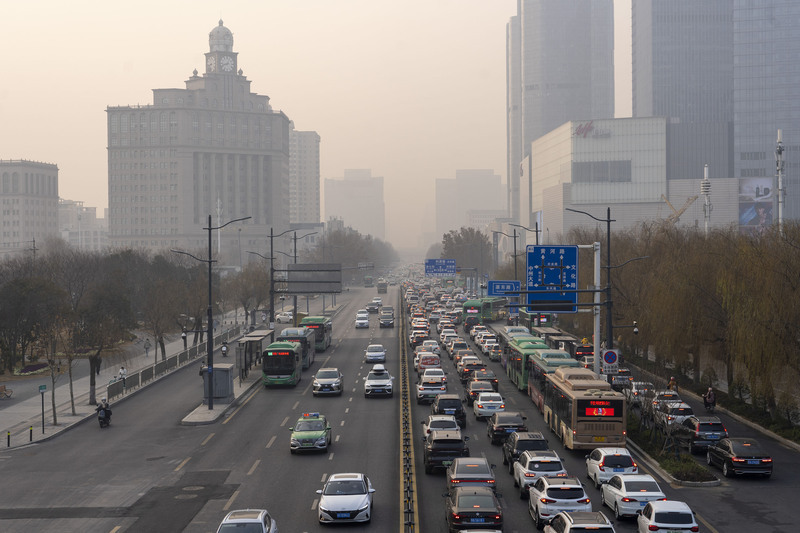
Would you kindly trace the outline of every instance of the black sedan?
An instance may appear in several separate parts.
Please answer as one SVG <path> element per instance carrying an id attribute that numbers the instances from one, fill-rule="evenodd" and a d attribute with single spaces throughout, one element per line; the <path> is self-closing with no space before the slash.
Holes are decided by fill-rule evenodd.
<path id="1" fill-rule="evenodd" d="M 502 509 L 492 489 L 487 487 L 459 487 L 452 490 L 447 498 L 446 508 L 448 529 L 450 533 L 466 529 L 487 529 L 501 530 L 503 521 Z"/>
<path id="2" fill-rule="evenodd" d="M 471 381 L 466 384 L 464 398 L 467 405 L 472 406 L 478 395 L 482 392 L 493 392 L 496 390 L 489 381 Z"/>
<path id="3" fill-rule="evenodd" d="M 724 477 L 743 474 L 756 474 L 770 477 L 773 470 L 773 459 L 760 445 L 756 440 L 748 438 L 725 438 L 708 446 L 707 455 L 707 464 L 721 467 Z"/>
<path id="4" fill-rule="evenodd" d="M 487 434 L 492 444 L 499 444 L 507 439 L 509 434 L 516 432 L 527 432 L 528 429 L 524 421 L 527 418 L 518 411 L 505 411 L 492 414 L 487 423 Z"/>

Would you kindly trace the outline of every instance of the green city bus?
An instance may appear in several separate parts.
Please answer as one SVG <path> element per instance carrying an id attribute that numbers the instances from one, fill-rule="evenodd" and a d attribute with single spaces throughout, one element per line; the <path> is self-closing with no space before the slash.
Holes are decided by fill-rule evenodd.
<path id="1" fill-rule="evenodd" d="M 330 317 L 322 316 L 307 316 L 301 320 L 299 326 L 307 327 L 315 331 L 316 337 L 316 351 L 323 352 L 332 344 L 332 321 Z"/>
<path id="2" fill-rule="evenodd" d="M 263 354 L 263 370 L 262 374 L 264 387 L 277 386 L 296 386 L 301 379 L 302 369 L 302 353 L 303 349 L 300 343 L 294 342 L 274 342 L 267 347 Z"/>

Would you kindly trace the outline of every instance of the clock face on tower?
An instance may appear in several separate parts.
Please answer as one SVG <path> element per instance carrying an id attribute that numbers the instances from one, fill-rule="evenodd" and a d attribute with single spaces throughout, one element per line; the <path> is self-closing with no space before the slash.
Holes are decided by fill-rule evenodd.
<path id="1" fill-rule="evenodd" d="M 224 56 L 220 59 L 220 63 L 223 70 L 228 71 L 232 71 L 232 70 L 234 66 L 234 61 L 232 57 L 228 56 Z"/>
<path id="2" fill-rule="evenodd" d="M 209 71 L 213 71 L 212 72 L 216 70 L 216 57 L 212 56 L 211 56 L 207 58 L 207 63 Z"/>

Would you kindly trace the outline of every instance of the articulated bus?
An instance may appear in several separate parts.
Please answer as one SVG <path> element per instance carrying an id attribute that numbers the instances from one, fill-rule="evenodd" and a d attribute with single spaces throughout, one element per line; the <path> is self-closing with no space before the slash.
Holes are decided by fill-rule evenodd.
<path id="1" fill-rule="evenodd" d="M 316 350 L 316 335 L 315 330 L 308 327 L 286 327 L 275 340 L 280 341 L 297 342 L 301 344 L 302 350 L 302 363 L 303 369 L 308 369 L 315 360 Z"/>
<path id="2" fill-rule="evenodd" d="M 332 321 L 330 317 L 322 316 L 307 316 L 301 320 L 299 326 L 307 327 L 315 331 L 316 337 L 316 351 L 323 352 L 331 345 L 332 339 Z"/>
<path id="3" fill-rule="evenodd" d="M 488 297 L 481 299 L 482 305 L 482 317 L 484 321 L 491 321 L 506 320 L 509 314 L 508 298 L 502 297 Z"/>
<path id="4" fill-rule="evenodd" d="M 546 348 L 546 345 L 541 340 L 531 336 L 525 336 L 524 340 L 520 342 L 513 341 L 505 352 L 506 361 L 506 371 L 512 383 L 521 391 L 527 390 L 528 383 L 529 361 L 535 354 L 537 349 Z"/>
<path id="5" fill-rule="evenodd" d="M 547 326 L 552 326 L 552 315 L 549 313 L 532 312 L 528 311 L 526 307 L 519 307 L 519 319 L 518 321 L 519 325 L 524 326 L 530 329 L 534 327 Z"/>
<path id="6" fill-rule="evenodd" d="M 558 350 L 553 350 L 545 345 L 537 348 L 528 360 L 527 379 L 527 391 L 529 396 L 540 412 L 544 412 L 544 393 L 547 376 L 554 373 L 559 367 L 577 368 L 581 366 L 580 362 L 570 357 L 568 353 Z"/>
<path id="7" fill-rule="evenodd" d="M 626 401 L 623 394 L 612 390 L 610 384 L 589 369 L 579 368 L 560 367 L 546 377 L 544 396 L 544 421 L 568 449 L 591 449 L 602 446 L 624 447 L 626 443 Z"/>
<path id="8" fill-rule="evenodd" d="M 275 342 L 269 345 L 263 354 L 263 383 L 265 387 L 276 386 L 296 386 L 301 379 L 302 369 L 302 353 L 303 349 L 300 343 L 294 342 L 283 342 Z"/>

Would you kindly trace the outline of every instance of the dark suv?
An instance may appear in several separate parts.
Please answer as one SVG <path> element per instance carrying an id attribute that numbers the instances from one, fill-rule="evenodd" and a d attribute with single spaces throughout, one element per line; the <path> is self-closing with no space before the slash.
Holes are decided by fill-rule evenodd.
<path id="1" fill-rule="evenodd" d="M 506 440 L 509 435 L 514 432 L 527 432 L 528 429 L 524 421 L 527 418 L 518 411 L 504 411 L 495 413 L 488 419 L 487 426 L 487 433 L 492 444 L 498 444 Z"/>
<path id="2" fill-rule="evenodd" d="M 424 445 L 423 458 L 426 473 L 431 474 L 437 469 L 447 469 L 452 463 L 454 459 L 461 457 L 469 457 L 469 449 L 466 443 L 467 437 L 462 440 L 461 433 L 457 430 L 453 431 L 443 430 L 433 430 L 427 437 Z"/>
<path id="3" fill-rule="evenodd" d="M 458 424 L 463 429 L 466 425 L 466 412 L 460 398 L 457 394 L 439 394 L 434 400 L 431 406 L 431 414 L 445 414 L 454 415 Z"/>
<path id="4" fill-rule="evenodd" d="M 679 425 L 675 425 L 672 430 L 672 435 L 692 453 L 702 450 L 706 450 L 709 446 L 728 436 L 727 431 L 720 419 L 714 416 L 690 416 Z"/>
<path id="5" fill-rule="evenodd" d="M 502 453 L 503 451 L 503 464 L 507 464 L 510 473 L 513 473 L 513 463 L 517 461 L 522 452 L 527 451 L 542 451 L 549 450 L 549 443 L 541 432 L 512 432 L 503 444 Z"/>

